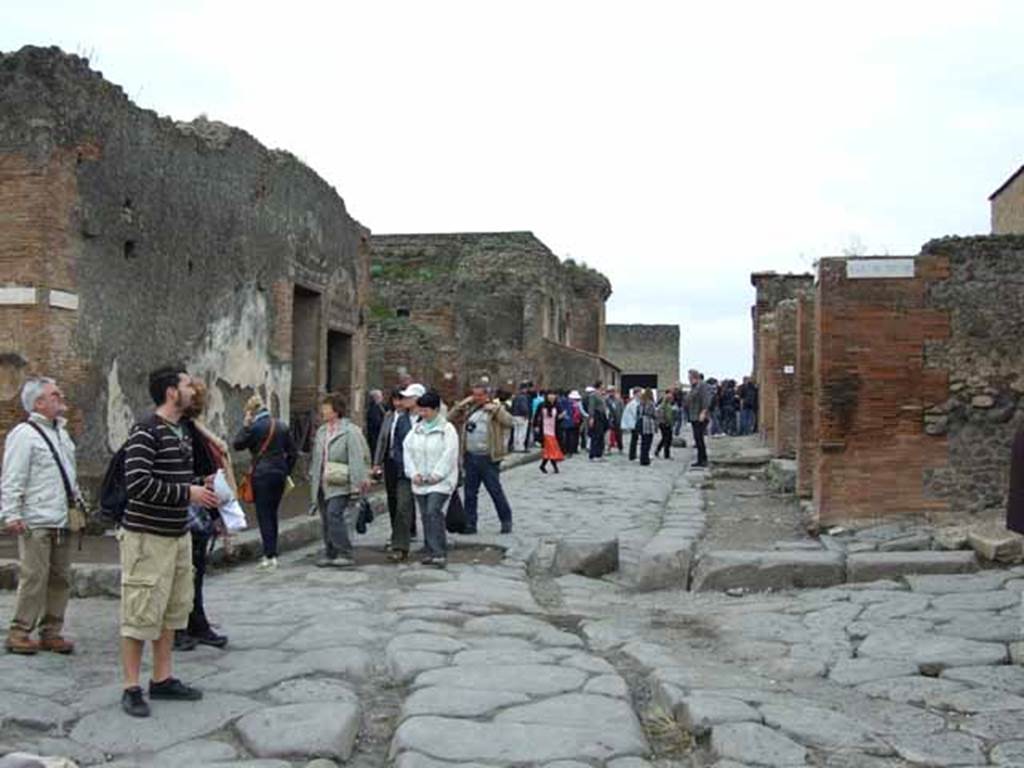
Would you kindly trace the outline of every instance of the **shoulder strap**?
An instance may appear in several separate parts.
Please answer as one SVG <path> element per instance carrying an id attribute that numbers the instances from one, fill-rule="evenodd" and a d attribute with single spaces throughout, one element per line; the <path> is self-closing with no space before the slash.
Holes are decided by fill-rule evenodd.
<path id="1" fill-rule="evenodd" d="M 45 441 L 59 469 L 69 505 L 75 502 L 75 496 L 68 476 L 61 460 L 58 455 L 54 445 L 41 427 L 36 423 L 32 421 L 25 422 L 36 431 Z"/>
<path id="2" fill-rule="evenodd" d="M 266 452 L 275 432 L 276 426 L 276 420 L 271 415 L 270 420 L 270 427 L 266 436 L 262 442 L 259 452 L 255 458 L 254 463 L 260 459 Z"/>

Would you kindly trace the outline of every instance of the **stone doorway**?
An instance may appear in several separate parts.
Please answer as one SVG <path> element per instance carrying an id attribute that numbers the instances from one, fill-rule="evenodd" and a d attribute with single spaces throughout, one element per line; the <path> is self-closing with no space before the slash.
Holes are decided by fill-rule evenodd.
<path id="1" fill-rule="evenodd" d="M 321 322 L 322 298 L 320 293 L 295 285 L 292 309 L 292 381 L 290 403 L 291 422 L 293 437 L 300 451 L 308 452 L 316 420 L 317 397 L 320 379 Z"/>

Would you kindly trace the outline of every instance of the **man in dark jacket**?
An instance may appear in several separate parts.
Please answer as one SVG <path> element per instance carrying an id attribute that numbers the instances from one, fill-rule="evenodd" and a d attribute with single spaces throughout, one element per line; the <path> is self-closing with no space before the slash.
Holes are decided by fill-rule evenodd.
<path id="1" fill-rule="evenodd" d="M 698 371 L 691 369 L 688 374 L 691 389 L 687 401 L 687 406 L 697 454 L 697 458 L 692 467 L 706 467 L 708 463 L 705 439 L 712 404 L 713 394 L 708 384 L 703 381 Z"/>

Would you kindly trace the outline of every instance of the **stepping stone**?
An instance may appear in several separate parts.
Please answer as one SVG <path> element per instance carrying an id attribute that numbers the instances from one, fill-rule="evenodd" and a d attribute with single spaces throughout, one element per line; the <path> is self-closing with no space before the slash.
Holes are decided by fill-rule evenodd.
<path id="1" fill-rule="evenodd" d="M 350 702 L 318 702 L 268 707 L 243 716 L 235 726 L 247 749 L 258 757 L 299 757 L 313 754 L 347 760 L 351 755 L 361 721 L 359 704 Z"/>
<path id="2" fill-rule="evenodd" d="M 466 665 L 435 669 L 422 673 L 415 679 L 414 686 L 418 688 L 426 686 L 441 686 L 479 690 L 493 690 L 517 692 L 532 695 L 551 695 L 580 689 L 589 676 L 579 669 L 549 665 L 520 665 L 498 666 L 489 665 L 477 666 Z"/>
<path id="3" fill-rule="evenodd" d="M 539 764 L 559 760 L 606 760 L 620 756 L 647 754 L 649 748 L 643 734 L 631 728 L 613 727 L 603 722 L 581 727 L 573 727 L 511 722 L 492 723 L 427 716 L 409 718 L 400 725 L 392 742 L 391 756 L 409 750 L 450 761 Z"/>
<path id="4" fill-rule="evenodd" d="M 284 704 L 320 701 L 348 701 L 352 703 L 358 703 L 358 696 L 353 690 L 340 682 L 331 679 L 303 678 L 283 682 L 268 691 L 266 695 L 276 703 Z"/>
<path id="5" fill-rule="evenodd" d="M 804 747 L 785 736 L 767 727 L 754 723 L 726 723 L 713 728 L 711 739 L 711 749 L 715 756 L 745 764 L 768 766 L 801 766 L 806 764 L 807 751 Z"/>
<path id="6" fill-rule="evenodd" d="M 893 579 L 908 575 L 927 574 L 955 574 L 975 572 L 978 568 L 977 560 L 973 552 L 967 551 L 940 552 L 935 550 L 921 552 L 870 552 L 849 554 L 846 561 L 847 579 L 852 582 L 872 581 L 882 579 Z"/>
<path id="7" fill-rule="evenodd" d="M 740 587 L 754 590 L 826 587 L 841 583 L 844 579 L 842 554 L 824 551 L 815 552 L 803 551 L 740 551 L 720 550 L 706 553 L 699 559 L 694 573 L 691 587 L 693 591 L 725 590 Z"/>
<path id="8" fill-rule="evenodd" d="M 529 697 L 521 693 L 506 691 L 484 690 L 480 691 L 462 688 L 433 686 L 414 691 L 403 703 L 402 708 L 403 718 L 418 715 L 430 715 L 477 718 L 486 716 L 498 709 L 512 705 L 529 703 Z"/>

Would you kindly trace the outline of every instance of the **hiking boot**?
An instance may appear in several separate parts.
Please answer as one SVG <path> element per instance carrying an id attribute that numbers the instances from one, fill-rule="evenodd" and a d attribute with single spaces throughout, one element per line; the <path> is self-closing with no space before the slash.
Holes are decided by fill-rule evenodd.
<path id="1" fill-rule="evenodd" d="M 194 639 L 197 643 L 218 648 L 223 648 L 227 646 L 228 642 L 228 637 L 220 634 L 208 627 L 204 632 L 189 633 L 189 636 Z"/>
<path id="2" fill-rule="evenodd" d="M 186 652 L 194 650 L 198 644 L 196 639 L 183 630 L 176 630 L 174 634 L 173 649 L 177 651 Z"/>
<path id="3" fill-rule="evenodd" d="M 32 639 L 27 633 L 21 632 L 12 632 L 8 635 L 5 645 L 8 652 L 20 655 L 35 655 L 40 649 L 40 643 Z"/>
<path id="4" fill-rule="evenodd" d="M 188 701 L 195 701 L 203 698 L 202 691 L 184 684 L 176 678 L 170 677 L 158 683 L 151 680 L 149 684 L 149 694 L 151 699 L 158 699 Z"/>
<path id="5" fill-rule="evenodd" d="M 75 646 L 73 642 L 66 639 L 59 635 L 55 635 L 41 638 L 39 645 L 40 650 L 65 655 L 73 654 Z"/>
<path id="6" fill-rule="evenodd" d="M 150 708 L 143 696 L 142 689 L 138 686 L 134 686 L 123 691 L 121 702 L 122 708 L 126 713 L 133 717 L 144 718 L 150 716 Z"/>

